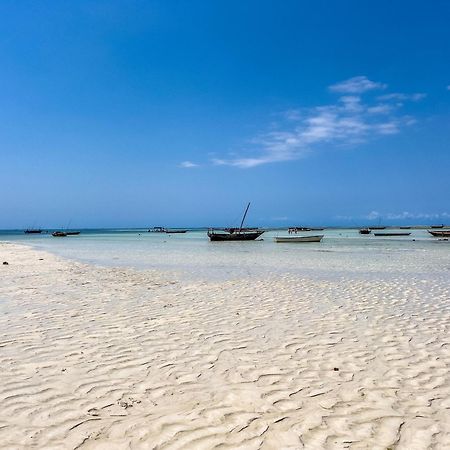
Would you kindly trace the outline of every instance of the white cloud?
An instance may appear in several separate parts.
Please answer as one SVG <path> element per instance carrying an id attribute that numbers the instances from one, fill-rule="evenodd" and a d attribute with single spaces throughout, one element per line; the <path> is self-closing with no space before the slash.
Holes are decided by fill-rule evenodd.
<path id="1" fill-rule="evenodd" d="M 192 168 L 199 167 L 199 165 L 190 161 L 184 161 L 179 164 L 179 167 L 184 168 Z"/>
<path id="2" fill-rule="evenodd" d="M 413 117 L 400 114 L 401 104 L 397 103 L 401 99 L 410 99 L 419 100 L 425 94 L 404 94 L 396 93 L 383 96 L 384 101 L 363 99 L 362 92 L 374 89 L 382 89 L 387 88 L 385 84 L 372 81 L 362 75 L 328 87 L 335 92 L 342 92 L 346 94 L 339 97 L 331 104 L 306 108 L 291 109 L 279 115 L 280 121 L 271 128 L 275 128 L 250 140 L 246 148 L 239 152 L 220 158 L 216 158 L 211 161 L 216 165 L 226 165 L 241 168 L 251 168 L 271 163 L 289 161 L 299 159 L 324 146 L 328 148 L 354 145 L 363 143 L 381 136 L 397 134 L 405 127 L 416 123 Z"/>
<path id="3" fill-rule="evenodd" d="M 421 93 L 406 94 L 402 93 L 389 93 L 391 94 L 386 94 L 378 97 L 378 100 L 383 101 L 397 100 L 400 101 L 419 101 L 425 98 L 427 94 Z"/>
<path id="4" fill-rule="evenodd" d="M 382 83 L 370 81 L 366 76 L 357 76 L 341 82 L 340 82 L 330 86 L 329 89 L 334 92 L 354 94 L 363 93 L 370 90 L 379 89 L 384 89 L 388 86 Z"/>
<path id="5" fill-rule="evenodd" d="M 450 90 L 450 85 L 448 85 L 447 88 L 447 90 Z"/>
<path id="6" fill-rule="evenodd" d="M 360 217 L 369 220 L 383 219 L 388 220 L 395 220 L 418 219 L 441 219 L 450 217 L 450 213 L 446 212 L 434 213 L 425 213 L 421 212 L 417 213 L 413 213 L 405 211 L 398 213 L 384 213 L 382 214 L 376 211 L 372 211 L 367 215 Z"/>

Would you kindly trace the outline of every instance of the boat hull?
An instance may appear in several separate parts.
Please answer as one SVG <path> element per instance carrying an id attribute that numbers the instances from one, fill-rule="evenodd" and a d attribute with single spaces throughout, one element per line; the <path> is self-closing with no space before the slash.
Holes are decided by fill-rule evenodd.
<path id="1" fill-rule="evenodd" d="M 303 243 L 320 242 L 324 236 L 325 235 L 317 235 L 315 236 L 308 236 L 280 237 L 276 237 L 274 238 L 275 242 L 280 243 Z"/>
<path id="2" fill-rule="evenodd" d="M 448 230 L 432 231 L 428 230 L 428 232 L 432 235 L 436 237 L 450 237 L 450 230 Z"/>
<path id="3" fill-rule="evenodd" d="M 227 233 L 208 231 L 208 236 L 211 241 L 250 241 L 256 239 L 264 233 L 264 231 L 243 232 Z"/>

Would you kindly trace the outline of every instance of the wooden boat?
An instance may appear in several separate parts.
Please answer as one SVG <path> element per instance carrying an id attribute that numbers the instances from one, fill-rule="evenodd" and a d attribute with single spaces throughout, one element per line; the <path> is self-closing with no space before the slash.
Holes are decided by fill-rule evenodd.
<path id="1" fill-rule="evenodd" d="M 250 241 L 256 239 L 264 233 L 264 231 L 257 228 L 243 228 L 243 225 L 250 206 L 249 202 L 245 211 L 239 228 L 209 229 L 207 233 L 208 236 L 211 241 Z"/>
<path id="2" fill-rule="evenodd" d="M 374 236 L 384 237 L 391 236 L 408 236 L 412 233 L 408 232 L 387 232 L 383 233 L 374 233 Z"/>
<path id="3" fill-rule="evenodd" d="M 436 237 L 450 237 L 450 230 L 443 230 L 435 231 L 427 230 L 430 234 Z"/>
<path id="4" fill-rule="evenodd" d="M 67 236 L 74 235 L 79 235 L 80 233 L 80 231 L 67 231 L 65 232 Z"/>
<path id="5" fill-rule="evenodd" d="M 305 243 L 316 242 L 320 242 L 324 236 L 325 235 L 317 235 L 313 236 L 294 236 L 280 237 L 276 237 L 274 238 L 275 242 L 280 243 Z"/>
<path id="6" fill-rule="evenodd" d="M 367 228 L 363 228 L 359 230 L 359 233 L 363 235 L 366 235 L 371 234 L 371 229 Z"/>
<path id="7" fill-rule="evenodd" d="M 66 237 L 67 235 L 67 233 L 62 231 L 56 231 L 52 233 L 52 236 L 57 237 Z"/>
<path id="8" fill-rule="evenodd" d="M 28 234 L 40 234 L 44 231 L 41 229 L 27 229 L 23 231 L 25 232 L 23 233 Z"/>
<path id="9" fill-rule="evenodd" d="M 373 226 L 368 228 L 370 228 L 370 230 L 383 230 L 387 228 L 384 226 Z"/>
<path id="10" fill-rule="evenodd" d="M 411 229 L 411 226 L 401 226 L 398 228 L 403 229 Z"/>
<path id="11" fill-rule="evenodd" d="M 166 228 L 165 233 L 170 234 L 183 234 L 187 232 L 189 230 L 183 229 L 167 229 Z"/>
<path id="12" fill-rule="evenodd" d="M 431 225 L 432 230 L 433 229 L 437 229 L 444 228 L 444 225 L 442 224 L 440 225 Z"/>

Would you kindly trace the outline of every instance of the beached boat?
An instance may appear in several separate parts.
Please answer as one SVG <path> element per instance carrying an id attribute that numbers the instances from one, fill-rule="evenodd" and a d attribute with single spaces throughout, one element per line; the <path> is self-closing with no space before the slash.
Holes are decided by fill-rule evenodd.
<path id="1" fill-rule="evenodd" d="M 66 237 L 68 234 L 66 232 L 60 231 L 56 231 L 52 233 L 52 236 L 57 237 Z"/>
<path id="2" fill-rule="evenodd" d="M 441 230 L 437 231 L 427 230 L 430 234 L 436 237 L 450 237 L 450 230 Z"/>
<path id="3" fill-rule="evenodd" d="M 359 230 L 359 233 L 363 235 L 366 235 L 371 234 L 371 229 L 367 228 L 363 228 Z"/>
<path id="4" fill-rule="evenodd" d="M 214 229 L 212 228 L 208 230 L 207 235 L 211 241 L 249 241 L 254 240 L 261 236 L 265 231 L 257 228 L 243 228 L 243 225 L 250 206 L 249 202 L 245 211 L 239 228 L 232 228 Z"/>
<path id="5" fill-rule="evenodd" d="M 28 234 L 40 234 L 44 231 L 41 229 L 27 229 L 23 231 L 25 232 L 23 233 Z"/>
<path id="6" fill-rule="evenodd" d="M 276 237 L 274 238 L 275 242 L 280 243 L 303 243 L 320 242 L 324 236 L 325 235 L 316 235 L 314 236 L 294 236 L 280 237 Z"/>
<path id="7" fill-rule="evenodd" d="M 408 232 L 386 232 L 382 233 L 374 233 L 374 236 L 384 237 L 393 236 L 408 236 L 412 233 Z"/>

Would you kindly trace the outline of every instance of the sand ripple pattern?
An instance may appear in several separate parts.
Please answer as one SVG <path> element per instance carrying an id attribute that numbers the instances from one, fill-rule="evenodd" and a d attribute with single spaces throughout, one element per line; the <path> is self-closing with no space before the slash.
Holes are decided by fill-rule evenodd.
<path id="1" fill-rule="evenodd" d="M 450 449 L 450 281 L 429 279 L 350 280 L 328 281 L 289 277 L 260 280 L 253 279 L 211 283 L 179 283 L 158 272 L 98 268 L 71 262 L 18 245 L 0 244 L 1 259 L 10 261 L 9 266 L 0 266 L 0 403 L 0 447 L 6 449 L 38 448 L 53 449 L 347 449 Z"/>

